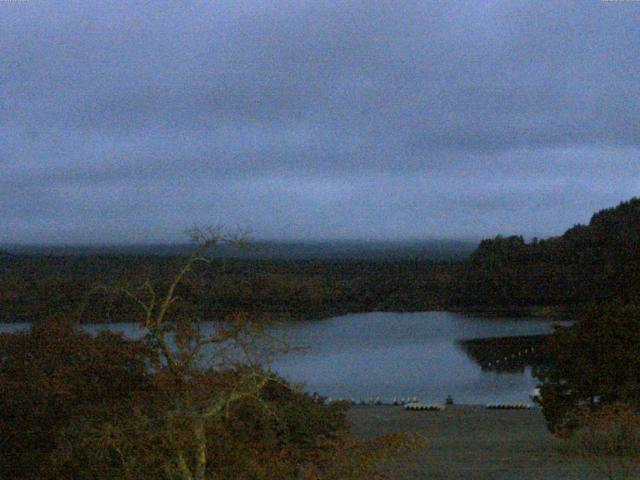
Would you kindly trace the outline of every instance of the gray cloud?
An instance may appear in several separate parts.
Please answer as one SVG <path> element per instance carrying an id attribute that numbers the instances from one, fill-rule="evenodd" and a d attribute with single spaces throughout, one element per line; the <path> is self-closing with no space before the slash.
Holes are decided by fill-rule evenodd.
<path id="1" fill-rule="evenodd" d="M 476 237 L 499 233 L 556 234 L 599 209 L 640 193 L 640 6 L 632 2 L 502 2 L 308 2 L 304 1 L 256 2 L 0 2 L 0 138 L 0 242 L 175 241 L 184 227 L 199 222 L 249 225 L 257 236 L 276 238 L 367 238 Z"/>

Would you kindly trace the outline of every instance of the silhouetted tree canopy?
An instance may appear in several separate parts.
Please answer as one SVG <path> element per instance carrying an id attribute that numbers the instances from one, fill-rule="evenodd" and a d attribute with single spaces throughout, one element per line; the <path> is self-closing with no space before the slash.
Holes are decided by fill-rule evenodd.
<path id="1" fill-rule="evenodd" d="M 571 430 L 578 426 L 579 412 L 583 409 L 598 409 L 606 405 L 622 402 L 628 402 L 640 406 L 640 309 L 634 306 L 615 304 L 613 306 L 601 305 L 590 308 L 573 326 L 561 328 L 555 332 L 548 347 L 552 362 L 543 367 L 539 367 L 535 374 L 543 383 L 541 389 L 541 406 L 551 431 Z"/>
<path id="2" fill-rule="evenodd" d="M 573 226 L 562 236 L 526 242 L 522 236 L 499 237 L 482 241 L 467 260 L 459 262 L 432 262 L 417 258 L 413 260 L 322 260 L 212 259 L 211 264 L 195 266 L 198 275 L 185 279 L 179 293 L 202 318 L 214 319 L 235 311 L 284 315 L 300 318 L 318 318 L 352 312 L 375 311 L 419 311 L 445 309 L 527 310 L 534 306 L 569 307 L 614 300 L 636 304 L 640 299 L 640 198 L 594 214 L 589 224 Z M 110 286 L 120 278 L 134 279 L 152 277 L 160 282 L 178 269 L 184 257 L 110 254 L 106 255 L 19 255 L 0 258 L 0 304 L 3 321 L 31 321 L 44 318 L 53 313 L 76 314 L 79 303 L 90 301 L 92 306 L 82 319 L 88 322 L 131 321 L 127 305 L 117 298 L 88 295 L 87 286 L 98 282 Z"/>
<path id="3" fill-rule="evenodd" d="M 568 230 L 564 235 L 544 240 L 537 240 L 527 244 L 521 236 L 505 237 L 499 236 L 492 240 L 484 240 L 470 258 L 459 267 L 452 293 L 452 303 L 462 305 L 509 305 L 520 306 L 543 305 L 571 305 L 616 300 L 628 303 L 636 303 L 640 298 L 640 199 L 635 198 L 618 206 L 595 213 L 587 226 L 578 225 Z"/>

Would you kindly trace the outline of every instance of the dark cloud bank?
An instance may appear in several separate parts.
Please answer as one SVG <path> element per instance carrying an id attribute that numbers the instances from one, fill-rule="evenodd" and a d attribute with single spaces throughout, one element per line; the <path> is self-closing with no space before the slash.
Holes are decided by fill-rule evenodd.
<path id="1" fill-rule="evenodd" d="M 257 237 L 279 239 L 395 239 L 480 237 L 514 233 L 543 236 L 560 233 L 574 223 L 587 221 L 593 211 L 640 193 L 640 3 L 608 1 L 544 2 L 517 1 L 465 2 L 326 2 L 308 1 L 62 2 L 32 0 L 0 3 L 0 242 L 156 242 L 181 240 L 181 229 L 197 222 L 249 226 Z"/>

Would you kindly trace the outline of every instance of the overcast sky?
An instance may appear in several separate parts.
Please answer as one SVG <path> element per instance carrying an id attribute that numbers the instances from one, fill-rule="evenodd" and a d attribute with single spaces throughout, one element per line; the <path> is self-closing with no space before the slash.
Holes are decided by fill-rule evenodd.
<path id="1" fill-rule="evenodd" d="M 0 242 L 55 243 L 180 241 L 185 227 L 204 223 L 246 227 L 259 239 L 376 239 L 477 238 L 499 234 L 556 235 L 576 223 L 586 223 L 594 211 L 640 194 L 640 2 L 628 1 L 341 1 L 123 1 L 0 1 Z"/>

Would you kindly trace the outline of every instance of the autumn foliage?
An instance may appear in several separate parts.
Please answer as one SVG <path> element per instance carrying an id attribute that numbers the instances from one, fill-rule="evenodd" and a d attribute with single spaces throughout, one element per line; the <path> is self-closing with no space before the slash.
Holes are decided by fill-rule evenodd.
<path id="1" fill-rule="evenodd" d="M 58 319 L 51 319 L 34 325 L 28 332 L 0 335 L 0 446 L 0 467 L 3 478 L 26 479 L 45 474 L 48 467 L 47 458 L 56 449 L 60 431 L 67 426 L 72 419 L 86 415 L 95 408 L 120 402 L 149 380 L 148 368 L 153 359 L 153 353 L 143 343 L 125 339 L 121 336 L 107 332 L 91 336 L 77 329 L 71 323 Z"/>
<path id="2" fill-rule="evenodd" d="M 129 302 L 132 318 L 136 318 L 146 334 L 142 340 L 131 340 L 109 332 L 93 336 L 66 320 L 54 319 L 36 324 L 28 331 L 0 336 L 0 477 L 7 480 L 90 479 L 100 480 L 311 479 L 377 479 L 377 462 L 397 450 L 417 444 L 415 440 L 404 435 L 393 435 L 363 442 L 352 439 L 348 434 L 345 404 L 324 404 L 323 400 L 309 396 L 262 366 L 261 354 L 272 349 L 263 341 L 268 337 L 262 324 L 241 313 L 232 315 L 204 331 L 188 300 L 177 296 L 181 284 L 197 264 L 209 262 L 202 252 L 214 243 L 231 240 L 210 229 L 192 231 L 193 236 L 201 246 L 170 279 L 155 283 L 150 279 L 135 287 L 125 283 L 105 293 L 119 296 Z M 205 363 L 201 354 L 208 349 L 209 355 Z"/>
<path id="3" fill-rule="evenodd" d="M 2 352 L 0 359 L 0 462 L 3 479 L 181 479 L 178 452 L 183 452 L 186 461 L 199 445 L 193 439 L 194 423 L 200 420 L 191 413 L 195 408 L 210 405 L 211 399 L 228 397 L 229 392 L 247 390 L 242 384 L 250 372 L 232 368 L 222 371 L 206 370 L 187 377 L 178 377 L 165 368 L 149 368 L 158 362 L 152 351 L 141 341 L 128 340 L 109 332 L 92 336 L 64 321 L 52 320 L 35 326 L 31 331 L 1 336 Z M 232 479 L 317 478 L 375 478 L 375 467 L 379 459 L 408 444 L 406 437 L 399 435 L 362 442 L 354 440 L 348 435 L 344 404 L 327 405 L 293 388 L 285 381 L 271 374 L 258 397 L 248 395 L 226 405 L 224 411 L 208 419 L 203 432 L 206 437 L 206 478 Z"/>

